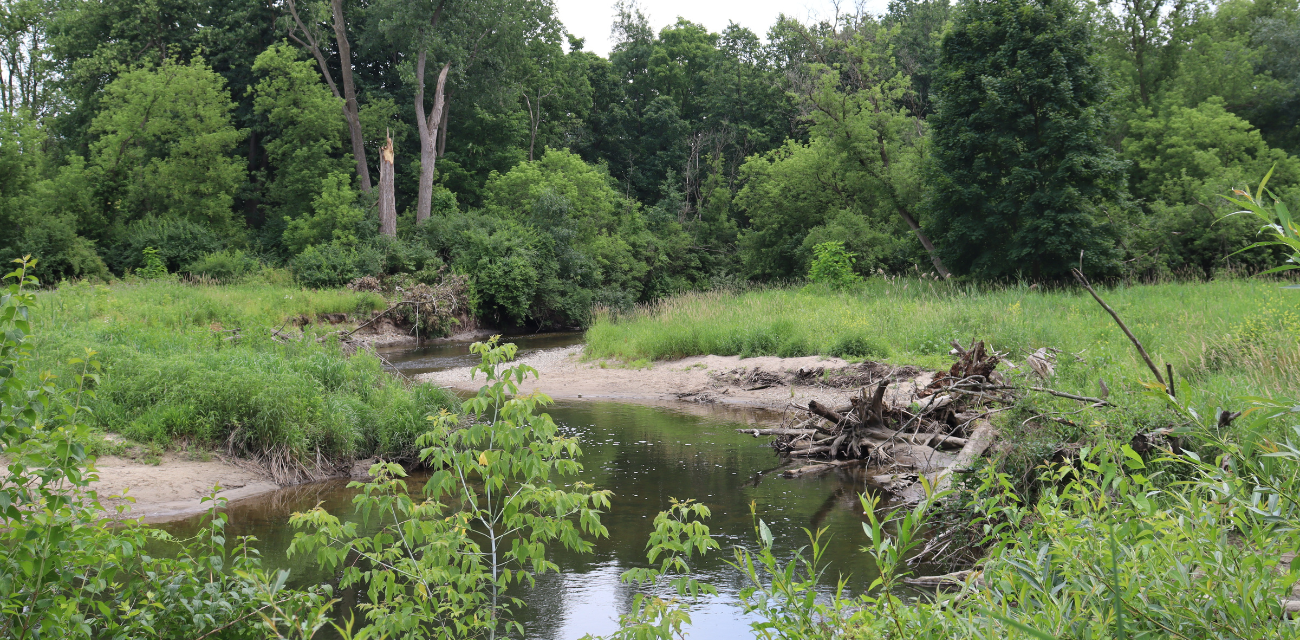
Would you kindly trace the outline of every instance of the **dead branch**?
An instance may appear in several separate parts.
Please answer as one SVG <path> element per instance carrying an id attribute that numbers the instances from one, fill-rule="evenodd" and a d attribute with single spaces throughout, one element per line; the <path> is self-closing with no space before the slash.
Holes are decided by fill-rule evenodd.
<path id="1" fill-rule="evenodd" d="M 1129 329 L 1114 310 L 1099 296 L 1079 269 L 1071 269 L 1076 279 L 1111 316 L 1125 334 L 1135 346 L 1137 350 L 1160 384 L 1166 385 L 1166 389 L 1170 388 L 1166 383 L 1160 372 L 1140 342 Z"/>

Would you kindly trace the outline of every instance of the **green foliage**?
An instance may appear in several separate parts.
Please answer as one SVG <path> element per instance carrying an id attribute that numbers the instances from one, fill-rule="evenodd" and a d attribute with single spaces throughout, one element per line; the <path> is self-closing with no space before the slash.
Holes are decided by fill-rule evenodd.
<path id="1" fill-rule="evenodd" d="M 168 274 L 168 270 L 161 257 L 159 250 L 152 247 L 146 247 L 142 252 L 144 259 L 144 265 L 135 274 L 146 279 L 154 279 L 165 278 Z"/>
<path id="2" fill-rule="evenodd" d="M 237 235 L 244 225 L 233 218 L 231 209 L 235 192 L 244 181 L 244 167 L 230 154 L 244 135 L 231 124 L 232 104 L 223 79 L 197 56 L 187 65 L 168 58 L 156 67 L 145 67 L 123 73 L 104 89 L 101 109 L 89 129 L 98 138 L 90 146 L 90 166 L 98 176 L 102 201 L 109 203 L 106 214 L 109 224 L 120 225 L 149 216 L 164 220 L 186 220 L 228 235 Z"/>
<path id="3" fill-rule="evenodd" d="M 1249 123 L 1227 111 L 1221 98 L 1212 97 L 1193 108 L 1173 107 L 1164 110 L 1159 118 L 1147 111 L 1130 123 L 1131 133 L 1125 141 L 1125 155 L 1133 161 L 1133 192 L 1136 197 L 1169 203 L 1193 203 L 1211 200 L 1213 195 L 1205 193 L 1207 185 L 1227 184 L 1241 188 L 1276 165 L 1274 186 L 1295 191 L 1300 184 L 1300 159 L 1270 147 Z"/>
<path id="4" fill-rule="evenodd" d="M 1103 141 L 1107 119 L 1101 108 L 1105 101 L 1103 74 L 1095 65 L 1092 29 L 1072 2 L 1014 0 L 963 5 L 944 40 L 938 78 L 939 108 L 932 120 L 935 185 L 930 199 L 931 227 L 945 262 L 955 272 L 994 278 L 1021 275 L 1059 279 L 1081 260 L 1090 274 L 1114 270 L 1114 232 L 1104 221 L 1103 207 L 1114 206 L 1122 191 L 1122 165 Z"/>
<path id="5" fill-rule="evenodd" d="M 162 447 L 184 442 L 200 446 L 218 446 L 275 463 L 286 478 L 319 476 L 340 461 L 367 455 L 415 456 L 415 438 L 425 430 L 424 417 L 452 404 L 453 396 L 438 388 L 422 384 L 409 388 L 384 371 L 379 360 L 365 354 L 343 355 L 337 345 L 314 339 L 329 329 L 306 325 L 304 340 L 285 345 L 271 339 L 264 327 L 282 327 L 289 319 L 310 319 L 320 314 L 359 314 L 366 316 L 387 304 L 378 295 L 336 291 L 313 293 L 294 287 L 251 283 L 237 286 L 184 285 L 163 280 L 143 286 L 65 286 L 45 295 L 44 302 L 50 309 L 44 336 L 39 340 L 42 366 L 68 374 L 61 360 L 94 346 L 107 369 L 91 402 L 94 427 Z"/>
<path id="6" fill-rule="evenodd" d="M 326 226 L 322 233 L 293 232 L 295 221 L 313 214 L 335 216 L 339 208 L 351 204 L 355 194 L 345 200 L 343 192 L 351 193 L 351 177 L 354 170 L 348 158 L 340 155 L 346 127 L 340 102 L 322 82 L 317 65 L 312 61 L 303 59 L 299 49 L 286 43 L 275 43 L 258 56 L 251 70 L 261 78 L 251 90 L 255 113 L 266 118 L 263 143 L 270 163 L 261 178 L 269 219 L 289 221 L 290 229 L 285 231 L 285 246 L 296 255 L 307 245 L 331 239 L 331 227 L 318 223 L 310 226 Z"/>
<path id="7" fill-rule="evenodd" d="M 213 500 L 208 527 L 194 540 L 181 541 L 133 522 L 114 524 L 89 484 L 98 478 L 84 446 L 89 434 L 89 407 L 106 378 L 92 349 L 66 362 L 73 385 L 61 388 L 55 375 L 35 369 L 33 337 L 36 278 L 27 274 L 30 263 L 22 260 L 0 299 L 0 449 L 6 464 L 0 487 L 0 634 L 19 639 L 47 637 L 52 630 L 67 638 L 196 637 L 218 633 L 231 638 L 309 638 L 326 623 L 330 589 L 322 586 L 301 592 L 286 589 L 287 571 L 273 576 L 264 570 L 247 540 L 238 540 L 229 551 L 224 536 L 225 515 L 215 512 L 223 504 Z M 181 545 L 175 557 L 155 558 L 145 554 L 145 545 L 159 542 Z"/>
<path id="8" fill-rule="evenodd" d="M 1294 219 L 1285 202 L 1275 199 L 1272 205 L 1267 204 L 1263 196 L 1266 192 L 1271 196 L 1265 189 L 1273 173 L 1271 168 L 1257 187 L 1254 195 L 1246 191 L 1235 190 L 1240 199 L 1224 197 L 1230 202 L 1245 208 L 1239 213 L 1251 213 L 1264 224 L 1259 233 L 1267 235 L 1268 239 L 1254 243 L 1252 247 L 1275 246 L 1291 252 L 1284 264 L 1266 272 L 1271 273 L 1300 269 L 1300 222 Z"/>
<path id="9" fill-rule="evenodd" d="M 333 172 L 320 181 L 320 191 L 312 201 L 312 211 L 303 213 L 297 219 L 286 216 L 284 220 L 287 226 L 282 234 L 285 247 L 296 254 L 301 254 L 306 248 L 316 245 L 333 244 L 342 247 L 354 247 L 369 229 L 365 223 L 365 211 L 358 205 L 356 192 L 350 187 L 350 176 L 343 172 Z"/>
<path id="10" fill-rule="evenodd" d="M 108 278 L 109 274 L 92 241 L 85 236 L 93 236 L 95 229 L 87 227 L 96 221 L 96 209 L 90 201 L 91 189 L 86 180 L 84 161 L 76 155 L 51 178 L 43 178 L 41 150 L 48 138 L 26 111 L 0 114 L 0 226 L 7 230 L 0 238 L 0 262 L 34 255 L 33 274 L 51 283 L 65 278 L 88 277 Z"/>
<path id="11" fill-rule="evenodd" d="M 854 270 L 853 266 L 856 261 L 855 255 L 846 251 L 842 242 L 823 242 L 814 246 L 814 257 L 808 273 L 809 282 L 828 285 L 834 288 L 838 288 L 860 283 L 862 279 Z"/>
<path id="12" fill-rule="evenodd" d="M 225 248 L 220 236 L 204 225 L 186 220 L 173 220 L 149 218 L 135 222 L 126 227 L 119 240 L 105 253 L 109 264 L 117 273 L 124 273 L 130 269 L 138 269 L 145 266 L 144 253 L 145 248 L 154 248 L 168 271 L 175 272 L 204 255 Z"/>
<path id="13" fill-rule="evenodd" d="M 399 465 L 379 463 L 372 467 L 373 483 L 352 483 L 364 491 L 353 500 L 365 520 L 378 524 L 380 533 L 365 536 L 354 523 L 344 524 L 320 508 L 292 517 L 293 526 L 307 530 L 296 535 L 290 553 L 312 554 L 328 569 L 342 568 L 342 587 L 365 585 L 367 602 L 362 605 L 368 624 L 355 635 L 346 630 L 345 637 L 487 637 L 524 632 L 511 613 L 522 603 L 504 594 L 509 585 L 527 582 L 531 587 L 536 575 L 559 569 L 546 555 L 547 544 L 559 543 L 572 550 L 589 551 L 592 545 L 582 535 L 608 536 L 598 516 L 609 505 L 609 494 L 578 482 L 565 486 L 559 483 L 581 471 L 577 439 L 562 436 L 550 416 L 535 411 L 551 401 L 542 394 L 518 395 L 518 384 L 535 371 L 526 365 L 509 365 L 516 351 L 513 344 L 498 345 L 495 339 L 470 347 L 483 358 L 473 374 L 483 373 L 486 383 L 476 396 L 463 403 L 464 418 L 444 411 L 429 417 L 433 428 L 419 437 L 420 460 L 434 470 L 424 487 L 424 499 L 417 503 L 400 478 L 405 474 Z"/>
<path id="14" fill-rule="evenodd" d="M 262 263 L 254 257 L 238 249 L 210 252 L 187 265 L 183 270 L 192 275 L 202 276 L 222 283 L 231 284 L 240 282 L 258 272 L 263 268 Z"/>
<path id="15" fill-rule="evenodd" d="M 1090 298 L 1067 292 L 1041 292 L 1024 285 L 984 289 L 921 278 L 872 278 L 852 289 L 800 288 L 685 294 L 627 313 L 600 313 L 586 335 L 588 355 L 626 360 L 669 359 L 705 354 L 794 356 L 865 351 L 854 356 L 878 358 L 887 353 L 892 361 L 938 368 L 947 367 L 951 339 L 968 342 L 975 335 L 1017 360 L 1042 347 L 1055 347 L 1082 358 L 1062 358 L 1052 387 L 1095 396 L 1098 377 L 1105 376 L 1114 393 L 1120 393 L 1119 382 L 1140 379 L 1146 368 L 1122 333 Z M 1198 380 L 1198 393 L 1259 395 L 1282 392 L 1300 383 L 1289 364 L 1299 362 L 1300 301 L 1270 283 L 1227 278 L 1207 283 L 1143 285 L 1105 289 L 1100 292 L 1126 319 L 1149 350 L 1173 364 L 1180 375 Z M 861 339 L 863 347 L 847 348 Z"/>
<path id="16" fill-rule="evenodd" d="M 309 245 L 289 262 L 289 266 L 298 282 L 304 286 L 313 288 L 340 287 L 359 277 L 380 275 L 383 271 L 384 255 L 373 246 L 354 247 L 339 243 L 330 243 L 319 245 Z"/>
<path id="17" fill-rule="evenodd" d="M 427 244 L 458 272 L 473 277 L 481 315 L 494 321 L 521 324 L 532 321 L 545 326 L 581 326 L 588 321 L 593 304 L 625 308 L 643 299 L 643 283 L 653 264 L 661 259 L 661 243 L 682 243 L 681 230 L 662 225 L 663 236 L 652 236 L 636 204 L 615 192 L 607 173 L 569 152 L 548 149 L 539 160 L 521 164 L 505 174 L 493 174 L 485 187 L 488 205 L 484 211 L 462 214 L 450 206 L 447 215 L 431 217 L 418 231 Z"/>
<path id="18" fill-rule="evenodd" d="M 670 640 L 674 637 L 684 637 L 683 627 L 691 624 L 687 603 L 679 599 L 689 595 L 694 602 L 701 593 L 718 595 L 716 586 L 693 579 L 689 562 L 693 555 L 704 556 L 711 550 L 717 550 L 721 547 L 710 535 L 709 527 L 703 522 L 712 515 L 708 508 L 689 499 L 682 501 L 670 497 L 670 509 L 658 513 L 653 523 L 654 529 L 647 544 L 647 557 L 652 567 L 627 569 L 620 578 L 623 583 L 634 583 L 653 589 L 662 581 L 667 581 L 677 595 L 668 599 L 641 592 L 634 596 L 630 613 L 620 615 L 620 630 L 608 638 L 612 640 Z M 659 560 L 659 567 L 653 566 Z"/>

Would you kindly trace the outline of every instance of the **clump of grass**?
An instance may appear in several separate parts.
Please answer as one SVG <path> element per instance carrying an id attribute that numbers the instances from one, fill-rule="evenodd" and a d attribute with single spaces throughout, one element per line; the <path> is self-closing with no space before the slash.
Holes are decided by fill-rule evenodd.
<path id="1" fill-rule="evenodd" d="M 358 456 L 380 454 L 392 457 L 415 456 L 415 438 L 427 428 L 424 417 L 454 403 L 451 393 L 428 385 L 409 386 L 383 371 L 380 360 L 365 353 L 345 357 L 335 343 L 316 341 L 317 331 L 309 324 L 303 341 L 285 344 L 270 339 L 270 330 L 289 321 L 336 313 L 365 314 L 384 305 L 379 295 L 342 290 L 312 291 L 273 285 L 197 286 L 164 281 L 144 284 L 73 285 L 42 293 L 36 346 L 41 366 L 58 372 L 62 362 L 88 348 L 95 349 L 106 370 L 91 404 L 98 427 L 156 447 L 173 447 L 182 442 L 225 449 L 237 454 L 272 460 L 290 477 Z M 233 328 L 240 328 L 239 339 L 229 340 Z"/>

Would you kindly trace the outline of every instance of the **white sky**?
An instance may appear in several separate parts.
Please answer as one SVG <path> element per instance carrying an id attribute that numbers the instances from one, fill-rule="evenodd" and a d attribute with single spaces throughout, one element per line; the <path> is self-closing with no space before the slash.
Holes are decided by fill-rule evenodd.
<path id="1" fill-rule="evenodd" d="M 803 20 L 811 18 L 829 18 L 835 14 L 835 2 L 831 0 L 641 0 L 640 7 L 656 31 L 675 22 L 678 16 L 703 25 L 713 32 L 721 32 L 732 20 L 765 38 L 767 30 L 781 13 Z M 610 38 L 614 0 L 554 0 L 561 20 L 571 34 L 586 40 L 585 49 L 607 56 L 612 45 Z M 884 12 L 888 0 L 863 0 L 864 10 L 876 14 Z M 854 0 L 844 0 L 839 3 L 845 12 L 852 11 L 855 5 Z"/>

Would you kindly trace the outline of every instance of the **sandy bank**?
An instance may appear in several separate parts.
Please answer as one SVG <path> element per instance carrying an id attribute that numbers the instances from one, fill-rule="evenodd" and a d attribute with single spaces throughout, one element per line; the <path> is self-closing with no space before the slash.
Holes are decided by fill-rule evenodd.
<path id="1" fill-rule="evenodd" d="M 100 479 L 89 487 L 98 493 L 107 509 L 120 518 L 143 518 L 148 522 L 160 522 L 184 518 L 206 510 L 208 506 L 200 502 L 218 485 L 223 489 L 218 495 L 232 502 L 281 488 L 265 472 L 217 459 L 205 461 L 193 460 L 183 456 L 168 454 L 156 465 L 110 456 L 101 457 L 95 465 Z M 134 504 L 124 499 L 107 497 L 124 493 L 135 500 Z M 116 515 L 118 505 L 127 508 L 121 516 Z"/>
<path id="2" fill-rule="evenodd" d="M 792 358 L 720 356 L 699 356 L 657 363 L 642 369 L 623 368 L 611 362 L 581 360 L 582 345 L 531 353 L 519 360 L 539 370 L 540 379 L 531 378 L 521 386 L 522 393 L 539 390 L 556 399 L 610 400 L 645 403 L 682 402 L 718 403 L 781 410 L 791 403 L 806 405 L 812 398 L 822 402 L 838 402 L 853 388 L 889 374 L 894 378 L 889 393 L 911 395 L 914 386 L 925 387 L 932 373 L 874 363 L 853 364 L 838 358 L 818 356 Z M 416 380 L 474 392 L 483 384 L 483 376 L 471 380 L 469 367 L 417 375 Z"/>

